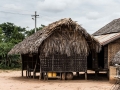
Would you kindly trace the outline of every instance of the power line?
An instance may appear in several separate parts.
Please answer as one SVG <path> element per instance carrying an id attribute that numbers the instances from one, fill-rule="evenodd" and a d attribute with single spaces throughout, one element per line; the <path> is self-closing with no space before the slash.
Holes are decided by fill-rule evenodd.
<path id="1" fill-rule="evenodd" d="M 32 15 L 30 14 L 26 14 L 16 13 L 3 11 L 0 11 L 0 12 L 5 13 L 13 14 L 24 15 Z"/>
<path id="2" fill-rule="evenodd" d="M 9 9 L 10 11 L 10 9 L 13 10 L 13 9 L 16 10 L 23 11 L 27 11 L 31 12 L 31 9 L 30 11 L 28 10 L 23 9 L 25 10 L 21 9 L 16 8 L 18 9 L 14 8 L 6 7 L 0 6 L 0 7 Z"/>
<path id="3" fill-rule="evenodd" d="M 13 14 L 24 15 L 32 15 L 30 14 L 26 14 L 16 13 L 12 12 L 0 11 L 0 12 L 5 13 Z M 52 18 L 42 14 L 40 16 L 44 17 L 50 20 L 54 20 Z"/>
<path id="4" fill-rule="evenodd" d="M 52 18 L 47 15 L 41 14 L 40 12 L 40 16 L 50 20 L 53 20 L 53 16 Z M 0 7 L 5 8 L 7 8 L 13 10 L 14 9 L 15 10 L 26 11 L 30 12 L 32 11 L 26 10 L 21 9 L 11 8 L 0 6 Z M 16 13 L 3 11 L 0 11 L 0 12 L 5 13 L 15 14 L 24 15 L 29 15 L 31 14 L 26 14 Z M 54 17 L 54 19 L 55 19 L 55 18 Z"/>

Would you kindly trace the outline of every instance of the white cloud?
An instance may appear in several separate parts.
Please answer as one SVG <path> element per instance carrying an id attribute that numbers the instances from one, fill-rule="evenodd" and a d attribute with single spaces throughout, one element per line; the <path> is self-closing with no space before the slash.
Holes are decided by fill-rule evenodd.
<path id="1" fill-rule="evenodd" d="M 34 3 L 33 0 L 24 0 L 24 2 L 21 1 L 23 0 L 11 0 L 13 1 L 6 0 L 2 0 L 0 4 L 0 11 L 12 12 L 17 13 L 26 14 L 30 14 L 28 15 L 21 15 L 6 13 L 0 12 L 0 23 L 7 22 L 12 22 L 20 26 L 24 26 L 24 27 L 28 26 L 30 28 L 34 28 L 34 22 L 31 18 L 31 15 L 33 15 L 35 10 L 36 11 L 38 12 L 36 13 L 40 15 L 38 19 L 37 20 L 37 26 L 39 26 L 42 24 L 48 25 L 49 24 L 53 22 L 62 18 L 69 18 L 69 17 L 78 22 L 84 28 L 90 33 L 93 33 L 114 19 L 116 19 L 120 17 L 120 1 L 118 0 L 73 0 L 75 1 L 71 0 L 34 0 Z"/>
<path id="2" fill-rule="evenodd" d="M 62 2 L 61 0 L 53 0 L 53 1 L 50 0 L 40 1 L 38 2 L 38 7 L 40 10 L 45 10 L 45 11 L 53 11 L 53 12 L 59 12 L 65 9 L 66 5 L 64 2 Z M 53 2 L 53 1 L 55 1 Z"/>
<path id="3" fill-rule="evenodd" d="M 86 16 L 88 19 L 98 19 L 100 16 L 101 15 L 97 12 L 88 12 Z"/>
<path id="4" fill-rule="evenodd" d="M 6 4 L 2 6 L 5 8 L 14 9 L 18 9 L 16 10 L 21 9 L 22 9 L 22 8 L 14 4 Z"/>

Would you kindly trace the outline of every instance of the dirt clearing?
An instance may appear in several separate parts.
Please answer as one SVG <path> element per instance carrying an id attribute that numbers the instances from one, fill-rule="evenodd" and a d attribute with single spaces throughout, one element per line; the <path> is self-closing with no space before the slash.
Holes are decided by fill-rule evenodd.
<path id="1" fill-rule="evenodd" d="M 21 71 L 4 70 L 3 70 L 0 70 L 0 90 L 110 90 L 113 85 L 114 84 L 110 84 L 108 80 L 68 80 L 64 81 L 58 80 L 49 80 L 47 81 L 35 79 L 23 77 L 21 77 Z"/>

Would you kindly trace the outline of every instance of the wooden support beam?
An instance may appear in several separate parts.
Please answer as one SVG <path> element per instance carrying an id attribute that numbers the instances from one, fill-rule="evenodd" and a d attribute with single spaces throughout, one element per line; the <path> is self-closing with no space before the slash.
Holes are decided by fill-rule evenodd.
<path id="1" fill-rule="evenodd" d="M 42 74 L 41 67 L 41 61 L 40 63 L 40 73 L 39 80 L 43 79 L 42 78 Z M 39 59 L 40 61 L 40 56 Z"/>
<path id="2" fill-rule="evenodd" d="M 76 72 L 77 77 L 79 77 L 79 72 Z"/>
<path id="3" fill-rule="evenodd" d="M 95 70 L 95 77 L 97 81 L 98 75 L 98 70 Z"/>
<path id="4" fill-rule="evenodd" d="M 23 76 L 23 59 L 21 54 L 20 57 L 20 58 L 22 62 L 22 73 L 21 71 L 22 74 L 22 78 Z"/>
<path id="5" fill-rule="evenodd" d="M 85 80 L 87 80 L 87 70 L 85 73 Z"/>
<path id="6" fill-rule="evenodd" d="M 35 66 L 33 72 L 33 79 L 34 79 L 36 75 L 36 71 L 37 63 L 37 54 L 36 56 L 36 61 Z"/>
<path id="7" fill-rule="evenodd" d="M 65 80 L 66 78 L 66 73 L 64 71 L 62 74 L 62 80 Z"/>

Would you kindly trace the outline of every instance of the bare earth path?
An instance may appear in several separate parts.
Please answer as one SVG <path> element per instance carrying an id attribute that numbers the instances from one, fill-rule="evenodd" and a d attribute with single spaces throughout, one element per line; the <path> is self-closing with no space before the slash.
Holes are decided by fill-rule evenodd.
<path id="1" fill-rule="evenodd" d="M 112 86 L 112 84 L 110 84 L 107 80 L 103 81 L 102 79 L 102 81 L 90 80 L 69 80 L 65 81 L 57 80 L 50 80 L 46 81 L 35 79 L 23 77 L 21 77 L 21 71 L 4 70 L 0 70 L 0 90 L 110 90 Z"/>

